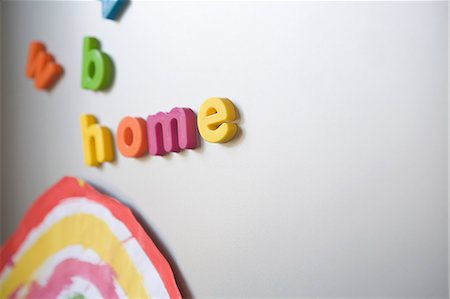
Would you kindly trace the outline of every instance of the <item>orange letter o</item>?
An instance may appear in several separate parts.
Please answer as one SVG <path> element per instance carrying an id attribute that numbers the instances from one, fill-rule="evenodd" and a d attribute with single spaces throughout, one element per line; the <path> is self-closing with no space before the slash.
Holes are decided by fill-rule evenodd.
<path id="1" fill-rule="evenodd" d="M 123 156 L 128 157 L 139 157 L 144 155 L 147 151 L 147 144 L 146 123 L 144 119 L 140 118 L 135 118 L 128 116 L 121 120 L 117 129 L 117 145 L 120 152 Z"/>

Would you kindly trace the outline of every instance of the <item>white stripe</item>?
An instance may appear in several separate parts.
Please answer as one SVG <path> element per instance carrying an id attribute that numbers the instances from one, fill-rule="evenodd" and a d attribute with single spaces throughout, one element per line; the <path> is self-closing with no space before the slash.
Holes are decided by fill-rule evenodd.
<path id="1" fill-rule="evenodd" d="M 77 276 L 76 276 L 71 279 L 72 283 L 66 288 L 62 290 L 60 294 L 55 298 L 60 299 L 65 299 L 70 298 L 77 294 L 81 294 L 85 298 L 93 299 L 102 298 L 100 291 L 96 287 L 96 286 L 87 280 Z"/>

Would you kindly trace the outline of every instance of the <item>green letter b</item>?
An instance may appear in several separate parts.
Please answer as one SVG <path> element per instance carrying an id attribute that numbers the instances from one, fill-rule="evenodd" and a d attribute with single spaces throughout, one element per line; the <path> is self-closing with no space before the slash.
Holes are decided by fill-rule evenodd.
<path id="1" fill-rule="evenodd" d="M 100 45 L 99 41 L 95 38 L 91 37 L 85 37 L 83 41 L 82 73 L 81 84 L 82 88 L 86 89 L 97 90 L 101 90 L 107 88 L 111 82 L 112 76 L 113 67 L 112 62 L 108 55 L 100 51 Z"/>

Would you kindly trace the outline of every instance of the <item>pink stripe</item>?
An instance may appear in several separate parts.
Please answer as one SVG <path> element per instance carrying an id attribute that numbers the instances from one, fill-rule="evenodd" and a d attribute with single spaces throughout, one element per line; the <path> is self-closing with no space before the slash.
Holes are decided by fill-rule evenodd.
<path id="1" fill-rule="evenodd" d="M 81 261 L 71 258 L 63 261 L 56 266 L 51 276 L 46 285 L 40 286 L 37 282 L 33 282 L 26 298 L 56 298 L 61 292 L 65 288 L 71 285 L 73 277 L 80 277 L 92 283 L 99 291 L 103 298 L 117 299 L 119 298 L 115 291 L 114 280 L 116 276 L 113 269 L 108 265 L 99 265 Z"/>

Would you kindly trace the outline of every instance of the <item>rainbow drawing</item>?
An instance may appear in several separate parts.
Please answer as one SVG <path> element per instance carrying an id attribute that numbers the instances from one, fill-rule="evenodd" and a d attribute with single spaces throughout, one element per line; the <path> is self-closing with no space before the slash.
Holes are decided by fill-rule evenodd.
<path id="1" fill-rule="evenodd" d="M 128 208 L 116 200 L 100 193 L 83 181 L 75 178 L 65 177 L 47 191 L 35 201 L 22 220 L 14 234 L 3 246 L 0 253 L 0 298 L 58 298 L 71 299 L 94 298 L 182 298 L 168 263 Z"/>

